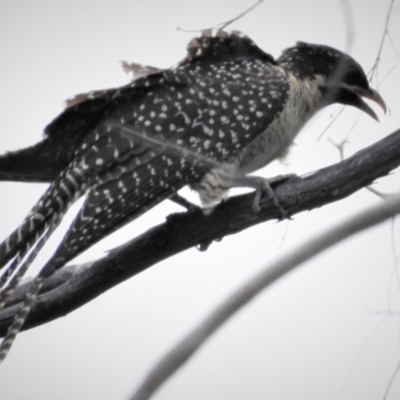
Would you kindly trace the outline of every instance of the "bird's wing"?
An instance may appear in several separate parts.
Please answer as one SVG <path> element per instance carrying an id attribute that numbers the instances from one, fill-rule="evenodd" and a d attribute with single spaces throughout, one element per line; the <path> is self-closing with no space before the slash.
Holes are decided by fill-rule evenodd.
<path id="1" fill-rule="evenodd" d="M 29 147 L 0 155 L 0 181 L 45 182 L 52 182 L 72 160 L 76 150 L 86 135 L 101 119 L 108 106 L 116 95 L 120 92 L 121 88 L 100 90 L 77 94 L 65 101 L 66 110 L 45 127 L 43 140 Z M 133 81 L 161 70 L 156 68 L 136 63 L 122 62 L 123 70 L 131 76 Z M 85 108 L 81 105 L 85 102 Z M 80 107 L 74 107 L 80 103 Z"/>
<path id="2" fill-rule="evenodd" d="M 84 138 L 99 122 L 102 118 L 113 97 L 120 89 L 110 89 L 79 94 L 66 101 L 66 109 L 49 124 L 44 131 L 44 139 L 32 146 L 5 154 L 0 156 L 0 180 L 7 181 L 44 182 L 52 182 L 72 160 L 75 152 Z M 83 102 L 80 107 L 75 107 Z"/>
<path id="3" fill-rule="evenodd" d="M 128 84 L 124 87 L 80 93 L 65 101 L 66 109 L 45 127 L 43 140 L 36 144 L 27 148 L 7 153 L 0 156 L 0 180 L 24 181 L 29 182 L 52 182 L 72 160 L 76 150 L 88 133 L 102 120 L 110 105 L 112 105 L 116 97 L 127 96 L 132 89 L 132 85 Z M 203 37 L 192 39 L 187 48 L 187 55 L 179 65 L 184 65 L 194 61 L 214 62 L 228 60 L 258 59 L 272 64 L 276 63 L 272 57 L 261 50 L 251 40 L 236 32 L 228 36 L 226 32 L 218 31 L 219 38 Z M 133 75 L 133 83 L 139 79 L 161 71 L 160 69 L 135 63 L 122 62 L 124 71 Z M 163 71 L 167 76 L 169 72 Z"/>
<path id="4" fill-rule="evenodd" d="M 108 137 L 118 136 L 131 138 L 133 145 L 128 158 L 112 164 L 90 189 L 80 212 L 73 223 L 57 253 L 60 260 L 68 260 L 100 239 L 129 221 L 134 219 L 187 184 L 199 181 L 204 173 L 219 163 L 232 161 L 244 147 L 248 145 L 269 126 L 284 107 L 288 94 L 288 84 L 283 73 L 268 56 L 260 50 L 247 38 L 233 35 L 225 38 L 199 38 L 190 44 L 187 58 L 174 69 L 163 71 L 136 82 L 133 86 L 140 90 L 150 87 L 137 99 L 135 93 L 125 92 L 120 94 L 121 105 L 105 120 L 108 130 Z M 87 137 L 83 145 L 89 147 L 91 138 L 101 136 L 98 131 Z M 115 147 L 116 153 L 124 153 L 124 145 Z M 96 157 L 102 158 L 100 149 Z M 196 49 L 195 55 L 191 45 Z"/>

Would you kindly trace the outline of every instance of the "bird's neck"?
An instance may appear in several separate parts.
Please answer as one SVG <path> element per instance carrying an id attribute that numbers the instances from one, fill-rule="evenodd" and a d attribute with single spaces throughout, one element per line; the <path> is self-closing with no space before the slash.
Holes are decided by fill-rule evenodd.
<path id="1" fill-rule="evenodd" d="M 320 103 L 321 93 L 320 88 L 323 83 L 322 78 L 317 76 L 315 79 L 304 79 L 297 78 L 293 73 L 288 73 L 288 81 L 290 86 L 289 97 L 283 110 L 270 127 L 244 150 L 240 157 L 240 166 L 239 168 L 242 173 L 251 173 L 267 165 L 277 158 L 285 157 L 294 139 L 307 122 L 321 107 Z"/>

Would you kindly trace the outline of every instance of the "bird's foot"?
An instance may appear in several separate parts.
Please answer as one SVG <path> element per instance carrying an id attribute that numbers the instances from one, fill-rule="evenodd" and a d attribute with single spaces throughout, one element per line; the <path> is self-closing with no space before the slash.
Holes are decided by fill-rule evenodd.
<path id="1" fill-rule="evenodd" d="M 287 175 L 280 175 L 275 177 L 271 179 L 267 179 L 262 177 L 254 176 L 246 176 L 235 179 L 234 183 L 234 187 L 250 187 L 255 189 L 255 194 L 252 207 L 254 212 L 258 213 L 261 209 L 261 200 L 264 193 L 273 201 L 274 205 L 279 211 L 281 215 L 281 219 L 285 219 L 288 218 L 288 214 L 285 208 L 281 204 L 276 196 L 274 190 L 271 188 L 280 184 L 294 177 L 295 177 L 294 173 Z"/>
<path id="2" fill-rule="evenodd" d="M 260 177 L 254 177 L 253 184 L 254 182 L 255 193 L 252 207 L 253 211 L 257 213 L 261 211 L 261 200 L 263 195 L 265 194 L 273 201 L 274 205 L 279 211 L 282 219 L 288 218 L 287 212 L 283 206 L 280 203 L 274 192 L 268 179 Z"/>

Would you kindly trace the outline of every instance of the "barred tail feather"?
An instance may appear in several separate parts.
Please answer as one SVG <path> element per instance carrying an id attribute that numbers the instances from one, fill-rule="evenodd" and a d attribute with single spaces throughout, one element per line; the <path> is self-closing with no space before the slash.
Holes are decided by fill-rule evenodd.
<path id="1" fill-rule="evenodd" d="M 76 168 L 69 168 L 55 181 L 49 187 L 21 224 L 4 242 L 0 244 L 0 269 L 4 267 L 6 263 L 19 253 L 26 243 L 35 243 L 35 239 L 43 233 L 48 225 L 48 222 L 52 215 L 62 212 L 68 205 L 70 201 L 80 189 L 83 180 L 82 171 Z M 1 283 L 10 276 L 10 272 L 6 272 L 6 277 L 1 278 Z"/>
<path id="2" fill-rule="evenodd" d="M 34 302 L 37 297 L 43 283 L 44 278 L 38 275 L 33 282 L 27 294 L 24 302 L 17 314 L 16 314 L 12 323 L 8 329 L 6 335 L 0 345 L 0 363 L 2 363 L 7 356 L 14 341 L 17 335 L 20 331 L 26 318 L 30 311 Z"/>
<path id="3" fill-rule="evenodd" d="M 0 310 L 4 307 L 7 301 L 26 272 L 32 262 L 36 257 L 38 253 L 45 244 L 51 235 L 58 226 L 65 214 L 73 203 L 80 197 L 81 197 L 86 189 L 86 184 L 81 184 L 79 188 L 74 193 L 70 192 L 70 197 L 64 204 L 63 210 L 53 213 L 50 218 L 45 221 L 41 226 L 37 227 L 34 236 L 31 235 L 25 243 L 23 243 L 23 248 L 17 252 L 15 258 L 11 263 L 1 278 L 2 287 L 9 280 L 8 285 L 0 292 Z M 10 281 L 9 279 L 14 274 Z"/>
<path id="4" fill-rule="evenodd" d="M 58 226 L 62 218 L 65 213 L 61 213 L 53 216 L 49 223 L 43 228 L 48 230 L 38 238 L 34 237 L 34 243 L 26 243 L 25 248 L 19 252 L 9 267 L 6 272 L 8 273 L 10 269 L 16 272 L 12 278 L 9 281 L 6 287 L 0 291 L 0 310 L 4 308 L 8 300 L 32 263 L 51 235 Z M 21 261 L 27 256 L 25 260 Z"/>
<path id="5" fill-rule="evenodd" d="M 38 296 L 39 292 L 45 278 L 44 274 L 39 274 L 31 284 L 22 306 L 15 316 L 13 322 L 8 329 L 6 335 L 0 345 L 0 365 L 6 357 L 16 337 L 20 331 L 32 307 L 34 302 Z M 0 292 L 0 311 L 6 303 L 34 259 L 38 253 L 42 248 L 61 221 L 67 210 L 65 212 L 60 214 L 54 215 L 49 227 L 42 237 L 39 240 L 31 252 L 20 266 L 17 272 L 9 283 L 7 287 Z M 25 256 L 19 254 L 16 259 L 21 259 Z M 30 248 L 28 245 L 26 249 Z"/>
<path id="6" fill-rule="evenodd" d="M 77 199 L 83 195 L 86 189 L 86 183 L 82 180 L 73 180 L 74 183 L 79 182 L 79 185 L 74 185 L 74 188 L 67 188 L 66 184 L 65 180 L 61 181 L 57 180 L 49 189 L 35 208 L 48 207 L 47 211 L 48 217 L 35 227 L 34 225 L 34 231 L 19 240 L 21 244 L 16 243 L 13 252 L 14 259 L 6 270 L 1 279 L 2 286 L 6 285 L 0 292 L 0 310 L 4 307 L 22 278 L 37 255 L 59 224 L 70 207 Z M 50 275 L 54 268 L 44 267 L 32 284 L 21 308 L 16 315 L 4 339 L 0 345 L 0 362 L 6 357 L 32 306 L 38 295 L 42 283 L 50 271 Z M 66 189 L 63 190 L 64 197 L 62 203 L 53 197 L 57 195 L 57 187 Z M 54 202 L 58 203 L 59 209 L 55 210 L 49 205 L 54 205 Z M 70 168 L 62 177 L 65 177 L 67 173 L 73 173 Z M 29 224 L 28 217 L 23 223 Z M 60 260 L 58 260 L 57 267 L 59 267 Z M 48 264 L 51 265 L 52 258 Z M 47 204 L 42 200 L 46 199 Z"/>
<path id="7" fill-rule="evenodd" d="M 83 194 L 85 186 L 83 184 L 81 189 L 74 194 L 66 206 L 64 211 L 53 215 L 49 222 L 42 227 L 45 231 L 38 240 L 33 240 L 27 244 L 23 250 L 18 253 L 12 264 L 13 268 L 16 272 L 5 288 L 0 293 L 0 310 L 3 308 L 19 283 L 31 264 L 54 231 L 58 226 L 71 205 Z M 21 308 L 15 316 L 13 321 L 8 330 L 6 335 L 0 345 L 0 363 L 5 359 L 17 335 L 20 331 L 38 295 L 44 280 L 60 266 L 60 260 L 56 258 L 56 263 L 52 262 L 55 260 L 51 259 L 42 269 L 31 285 Z"/>

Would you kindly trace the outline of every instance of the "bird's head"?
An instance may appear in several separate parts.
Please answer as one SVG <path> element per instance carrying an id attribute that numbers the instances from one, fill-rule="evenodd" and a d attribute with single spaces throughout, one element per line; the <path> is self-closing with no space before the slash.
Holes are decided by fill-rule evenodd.
<path id="1" fill-rule="evenodd" d="M 296 46 L 286 49 L 278 60 L 278 63 L 295 75 L 297 79 L 306 79 L 317 82 L 321 95 L 320 102 L 321 106 L 325 106 L 338 103 L 355 107 L 365 112 L 377 121 L 379 119 L 373 110 L 364 100 L 364 98 L 374 101 L 386 112 L 386 106 L 384 101 L 378 92 L 370 87 L 367 77 L 361 66 L 350 56 L 340 51 L 328 46 L 310 44 L 302 42 L 298 42 Z"/>

